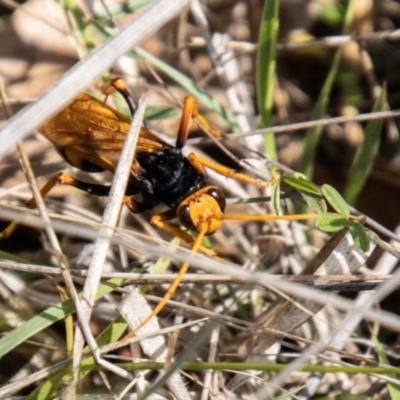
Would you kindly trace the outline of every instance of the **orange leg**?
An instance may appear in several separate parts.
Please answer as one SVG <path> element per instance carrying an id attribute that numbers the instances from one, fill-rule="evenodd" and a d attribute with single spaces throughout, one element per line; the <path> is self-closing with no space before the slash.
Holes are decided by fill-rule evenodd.
<path id="1" fill-rule="evenodd" d="M 126 335 L 122 340 L 123 342 L 131 337 L 154 317 L 158 315 L 162 310 L 173 295 L 174 294 L 182 279 L 189 267 L 189 261 L 186 261 L 181 267 L 177 275 L 174 280 L 171 284 L 168 290 L 160 302 L 148 316 L 133 330 Z M 202 231 L 200 231 L 191 249 L 194 253 L 201 249 L 201 243 L 205 235 L 206 231 L 206 226 Z"/>
<path id="2" fill-rule="evenodd" d="M 176 217 L 175 210 L 170 210 L 163 213 L 155 215 L 151 218 L 151 224 L 152 224 L 174 236 L 178 237 L 182 240 L 191 245 L 195 242 L 195 239 L 189 234 L 185 231 L 177 227 L 164 222 L 164 221 L 168 221 Z M 199 249 L 201 252 L 215 259 L 220 259 L 216 255 L 216 253 L 200 245 Z"/>
<path id="3" fill-rule="evenodd" d="M 41 196 L 44 198 L 56 184 L 69 185 L 86 192 L 99 196 L 108 196 L 110 190 L 110 186 L 104 185 L 92 184 L 78 180 L 62 172 L 60 172 L 53 176 L 43 187 L 40 191 Z M 0 234 L 0 240 L 8 238 L 14 231 L 18 225 L 18 222 L 12 221 Z M 140 204 L 136 203 L 130 196 L 124 196 L 123 202 L 134 212 L 140 212 Z M 33 209 L 37 206 L 34 198 L 31 198 L 25 203 L 26 207 Z"/>
<path id="4" fill-rule="evenodd" d="M 260 188 L 272 186 L 274 184 L 279 180 L 280 174 L 276 173 L 272 179 L 268 181 L 250 177 L 249 175 L 237 172 L 229 168 L 217 163 L 204 158 L 193 153 L 188 156 L 189 160 L 199 173 L 206 175 L 204 167 L 209 168 L 224 176 L 233 178 L 245 182 L 253 184 Z M 220 137 L 221 133 L 219 130 L 212 128 L 203 116 L 199 114 L 196 101 L 193 96 L 186 96 L 184 104 L 179 129 L 176 144 L 176 148 L 182 148 L 187 140 L 191 122 L 194 118 L 198 122 L 203 129 L 215 137 Z"/>
<path id="5" fill-rule="evenodd" d="M 176 217 L 176 213 L 175 210 L 170 210 L 153 216 L 150 223 L 183 240 L 187 243 L 192 245 L 191 252 L 196 252 L 200 251 L 213 258 L 220 260 L 214 253 L 200 245 L 207 231 L 207 225 L 205 224 L 200 230 L 196 239 L 195 239 L 185 231 L 179 228 L 164 222 L 170 220 Z M 168 290 L 160 302 L 148 316 L 133 330 L 126 335 L 121 341 L 125 341 L 131 337 L 154 317 L 160 313 L 170 299 L 172 297 L 189 267 L 189 261 L 186 261 L 181 267 L 177 275 L 171 284 Z"/>
<path id="6" fill-rule="evenodd" d="M 197 102 L 193 96 L 190 95 L 185 98 L 181 118 L 179 129 L 176 142 L 176 147 L 181 148 L 183 147 L 187 139 L 190 128 L 191 122 L 194 118 L 204 130 L 215 137 L 220 137 L 221 133 L 218 129 L 212 128 L 203 116 L 198 111 Z M 133 116 L 136 107 L 129 92 L 128 91 L 123 81 L 120 77 L 111 78 L 111 79 L 103 85 L 102 89 L 103 93 L 107 96 L 111 94 L 113 90 L 117 90 L 124 98 L 128 105 Z"/>
<path id="7" fill-rule="evenodd" d="M 67 182 L 71 179 L 71 180 L 75 179 L 73 178 L 61 172 L 52 177 L 44 186 L 40 191 L 41 197 L 45 197 L 52 188 L 58 183 L 63 184 L 71 184 Z M 0 240 L 8 238 L 14 231 L 18 225 L 18 222 L 12 221 L 0 234 Z M 31 208 L 36 208 L 36 202 L 33 197 L 25 203 L 26 207 Z"/>
<path id="8" fill-rule="evenodd" d="M 200 169 L 204 169 L 204 167 L 210 168 L 221 175 L 241 181 L 253 184 L 260 188 L 271 186 L 280 180 L 280 176 L 279 172 L 276 173 L 271 180 L 265 181 L 260 179 L 254 178 L 246 174 L 237 172 L 234 170 L 215 162 L 209 160 L 198 155 L 194 153 L 190 153 L 188 157 L 189 160 L 196 170 Z"/>
<path id="9" fill-rule="evenodd" d="M 190 95 L 185 98 L 178 134 L 177 136 L 176 147 L 178 148 L 182 148 L 186 141 L 188 136 L 191 122 L 194 118 L 204 130 L 210 134 L 215 137 L 220 137 L 221 133 L 219 130 L 212 128 L 203 116 L 199 114 L 196 101 L 193 96 Z"/>

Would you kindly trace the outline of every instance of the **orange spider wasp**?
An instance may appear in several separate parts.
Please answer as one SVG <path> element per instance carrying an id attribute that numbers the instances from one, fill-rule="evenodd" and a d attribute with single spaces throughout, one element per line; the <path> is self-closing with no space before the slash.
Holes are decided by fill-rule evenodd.
<path id="1" fill-rule="evenodd" d="M 163 203 L 169 207 L 168 211 L 154 215 L 151 219 L 152 224 L 191 244 L 194 252 L 199 250 L 213 257 L 212 252 L 202 247 L 201 242 L 204 236 L 214 233 L 226 219 L 235 220 L 253 220 L 264 221 L 280 219 L 306 219 L 311 216 L 303 215 L 278 216 L 274 215 L 224 215 L 225 197 L 221 190 L 208 182 L 206 168 L 211 169 L 222 175 L 253 184 L 260 188 L 271 186 L 279 180 L 279 173 L 268 181 L 257 179 L 201 157 L 193 153 L 186 157 L 182 153 L 189 131 L 191 120 L 195 118 L 205 130 L 215 134 L 215 131 L 198 112 L 196 102 L 192 96 L 188 96 L 185 100 L 175 146 L 168 144 L 144 127 L 141 128 L 137 146 L 123 202 L 135 214 L 154 208 L 158 203 Z M 115 109 L 85 93 L 80 93 L 69 105 L 38 128 L 39 132 L 52 142 L 59 154 L 72 166 L 89 173 L 107 171 L 114 173 L 125 138 L 130 126 L 131 121 Z M 98 196 L 109 196 L 110 186 L 87 183 L 60 172 L 50 179 L 40 191 L 43 197 L 57 184 L 65 184 Z M 188 268 L 190 262 L 185 262 L 165 296 L 152 313 L 135 331 L 159 313 L 174 292 Z M 134 103 L 121 78 L 114 78 L 105 85 L 104 93 L 109 95 L 114 88 L 123 96 L 133 115 L 135 108 Z M 196 240 L 184 230 L 167 222 L 177 217 L 184 228 L 197 233 Z M 13 221 L 0 235 L 0 239 L 8 237 L 18 225 Z M 36 208 L 35 199 L 30 199 L 26 204 L 28 208 Z M 139 202 L 132 196 L 142 193 L 143 202 Z"/>

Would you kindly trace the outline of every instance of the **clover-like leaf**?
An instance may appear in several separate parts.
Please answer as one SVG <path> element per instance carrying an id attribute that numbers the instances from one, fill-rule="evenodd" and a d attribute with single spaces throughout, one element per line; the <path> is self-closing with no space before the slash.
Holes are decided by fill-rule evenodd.
<path id="1" fill-rule="evenodd" d="M 349 207 L 346 202 L 336 189 L 329 185 L 326 184 L 322 186 L 322 190 L 323 194 L 328 202 L 334 209 L 337 213 L 341 214 L 344 218 L 348 219 L 350 215 L 350 212 Z"/>
<path id="2" fill-rule="evenodd" d="M 349 221 L 341 215 L 336 213 L 324 213 L 319 216 L 316 221 L 316 226 L 322 230 L 326 232 L 335 232 L 345 228 L 349 226 Z"/>
<path id="3" fill-rule="evenodd" d="M 282 182 L 289 186 L 294 188 L 300 191 L 310 193 L 316 195 L 321 195 L 321 191 L 320 190 L 317 186 L 305 179 L 299 176 L 303 176 L 302 174 L 298 174 L 292 173 L 290 174 L 284 174 L 282 177 Z"/>
<path id="4" fill-rule="evenodd" d="M 355 221 L 349 221 L 348 228 L 357 247 L 358 247 L 365 252 L 369 250 L 370 244 L 370 240 L 366 233 L 366 232 L 364 228 L 359 222 Z"/>
<path id="5" fill-rule="evenodd" d="M 310 193 L 302 192 L 301 191 L 301 196 L 306 203 L 309 208 L 315 212 L 321 214 L 326 213 L 327 209 L 327 205 L 325 201 L 321 195 L 317 196 Z"/>

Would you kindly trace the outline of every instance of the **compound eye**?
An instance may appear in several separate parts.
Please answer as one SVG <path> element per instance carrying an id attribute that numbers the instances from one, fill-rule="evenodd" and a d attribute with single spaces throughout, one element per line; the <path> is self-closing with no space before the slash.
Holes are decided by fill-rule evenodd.
<path id="1" fill-rule="evenodd" d="M 221 211 L 224 212 L 226 206 L 226 202 L 224 194 L 217 188 L 215 187 L 213 187 L 207 190 L 207 194 L 216 200 L 219 206 Z"/>
<path id="2" fill-rule="evenodd" d="M 190 230 L 196 230 L 192 220 L 190 216 L 190 210 L 189 205 L 185 204 L 177 208 L 177 216 L 180 221 L 182 224 L 184 226 Z"/>

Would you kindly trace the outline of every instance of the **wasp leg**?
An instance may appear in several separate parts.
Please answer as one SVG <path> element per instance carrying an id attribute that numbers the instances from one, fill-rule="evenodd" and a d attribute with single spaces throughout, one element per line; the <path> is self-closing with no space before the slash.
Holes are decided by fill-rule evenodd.
<path id="1" fill-rule="evenodd" d="M 168 221 L 175 218 L 176 216 L 175 210 L 168 210 L 166 212 L 154 215 L 151 219 L 150 223 L 174 236 L 178 237 L 182 240 L 192 246 L 195 241 L 195 239 L 189 234 L 185 231 L 179 228 L 164 222 L 164 221 Z M 201 252 L 215 259 L 219 259 L 216 254 L 216 253 L 200 245 L 199 249 Z"/>
<path id="2" fill-rule="evenodd" d="M 121 341 L 124 341 L 131 337 L 154 317 L 158 315 L 162 310 L 173 295 L 174 294 L 182 279 L 189 267 L 189 261 L 185 261 L 182 265 L 178 273 L 165 294 L 161 300 L 150 314 L 134 329 L 125 336 Z M 202 229 L 199 233 L 192 246 L 191 250 L 195 253 L 200 250 L 202 246 L 200 244 L 206 233 L 206 229 Z M 169 212 L 157 215 L 159 216 L 161 215 L 161 219 L 165 217 L 166 219 Z"/>
<path id="3" fill-rule="evenodd" d="M 126 205 L 129 209 L 132 212 L 136 214 L 141 213 L 151 208 L 148 207 L 142 203 L 141 203 L 137 201 L 133 198 L 129 196 L 124 196 L 122 201 L 124 205 Z"/>
<path id="4" fill-rule="evenodd" d="M 191 123 L 194 118 L 204 130 L 216 138 L 221 136 L 220 130 L 211 127 L 207 121 L 198 111 L 197 102 L 193 96 L 190 95 L 185 98 L 176 144 L 176 148 L 181 148 L 184 146 L 187 139 Z M 117 90 L 124 98 L 133 116 L 136 108 L 132 98 L 123 81 L 120 77 L 111 78 L 111 79 L 103 85 L 102 89 L 103 93 L 107 96 L 111 94 L 113 90 Z"/>
<path id="5" fill-rule="evenodd" d="M 58 173 L 49 180 L 40 191 L 41 197 L 45 197 L 48 193 L 55 185 L 59 183 L 63 184 L 67 184 L 68 179 L 74 179 L 63 173 Z M 18 225 L 18 222 L 12 221 L 0 234 L 0 239 L 4 239 L 9 237 L 14 231 Z M 33 197 L 25 203 L 25 206 L 29 208 L 36 208 L 36 202 Z"/>
<path id="6" fill-rule="evenodd" d="M 188 158 L 193 167 L 200 172 L 204 170 L 204 167 L 210 168 L 221 175 L 241 181 L 253 184 L 260 188 L 271 186 L 280 180 L 280 172 L 275 173 L 275 174 L 271 180 L 267 181 L 260 179 L 254 178 L 246 174 L 238 172 L 234 170 L 215 162 L 211 161 L 196 154 L 190 153 Z"/>
<path id="7" fill-rule="evenodd" d="M 212 128 L 203 116 L 199 113 L 196 101 L 193 96 L 189 95 L 185 99 L 183 108 L 181 118 L 176 144 L 176 148 L 181 148 L 184 146 L 187 139 L 190 127 L 191 122 L 194 118 L 204 130 L 209 133 L 215 137 L 221 137 L 221 132 L 217 129 Z"/>
<path id="8" fill-rule="evenodd" d="M 108 196 L 110 191 L 111 186 L 87 183 L 74 178 L 62 172 L 60 172 L 51 178 L 43 187 L 40 191 L 41 196 L 44 198 L 50 191 L 55 185 L 60 184 L 65 185 L 69 185 L 86 192 L 99 196 Z M 18 225 L 18 222 L 12 221 L 0 234 L 0 240 L 7 238 L 12 234 Z M 26 207 L 33 209 L 37 206 L 35 199 L 32 198 L 25 203 Z M 140 204 L 136 204 L 136 212 L 141 212 Z M 134 208 L 134 201 L 132 198 L 131 203 L 132 211 Z M 127 195 L 126 197 L 130 199 Z"/>

